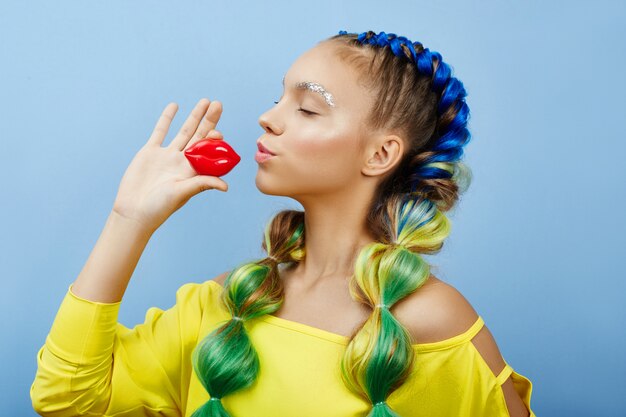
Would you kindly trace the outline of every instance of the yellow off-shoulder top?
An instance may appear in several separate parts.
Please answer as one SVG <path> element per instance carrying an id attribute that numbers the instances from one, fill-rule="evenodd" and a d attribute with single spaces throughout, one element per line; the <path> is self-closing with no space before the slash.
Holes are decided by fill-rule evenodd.
<path id="1" fill-rule="evenodd" d="M 74 295 L 70 285 L 57 313 L 51 329 L 37 355 L 37 370 L 30 392 L 33 407 L 41 416 L 173 416 L 188 417 L 210 397 L 193 371 L 190 354 L 201 339 L 231 317 L 218 298 L 223 287 L 214 280 L 201 283 L 186 283 L 177 290 L 175 306 L 164 311 L 156 307 L 147 309 L 144 322 L 130 329 L 117 322 L 121 302 L 111 303 L 94 302 Z M 347 337 L 307 325 L 270 315 L 244 322 L 251 340 L 259 355 L 260 373 L 252 386 L 223 398 L 222 403 L 233 417 L 365 417 L 371 409 L 371 404 L 347 389 L 340 377 L 340 360 L 348 341 Z M 494 375 L 470 340 L 485 325 L 481 316 L 464 333 L 442 341 L 413 345 L 416 356 L 414 370 L 405 383 L 387 398 L 388 405 L 402 417 L 472 416 L 509 417 L 501 385 L 510 376 L 517 391 L 529 410 L 532 387 L 530 380 L 515 372 L 508 363 L 498 375 Z"/>

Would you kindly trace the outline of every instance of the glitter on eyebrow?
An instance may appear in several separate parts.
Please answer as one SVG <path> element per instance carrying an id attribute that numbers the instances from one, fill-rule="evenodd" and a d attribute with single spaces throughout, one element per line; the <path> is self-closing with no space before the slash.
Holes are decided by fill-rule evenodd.
<path id="1" fill-rule="evenodd" d="M 334 107 L 334 99 L 332 95 L 324 89 L 324 87 L 317 83 L 309 82 L 301 82 L 296 85 L 296 88 L 301 89 L 307 89 L 314 92 L 321 94 L 326 102 L 329 106 Z"/>
<path id="2" fill-rule="evenodd" d="M 318 83 L 305 81 L 306 82 L 300 82 L 296 84 L 296 89 L 303 89 L 312 91 L 318 93 L 323 97 L 327 104 L 331 107 L 335 107 L 335 104 L 333 95 L 324 89 L 322 85 Z M 284 76 L 283 78 L 283 87 L 284 85 Z"/>

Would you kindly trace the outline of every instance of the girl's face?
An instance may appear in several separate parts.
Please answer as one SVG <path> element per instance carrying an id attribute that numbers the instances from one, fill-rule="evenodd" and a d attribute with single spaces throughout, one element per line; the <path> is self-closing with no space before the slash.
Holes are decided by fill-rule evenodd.
<path id="1" fill-rule="evenodd" d="M 277 104 L 259 117 L 259 122 L 265 133 L 257 140 L 276 156 L 258 164 L 256 180 L 257 189 L 266 194 L 287 196 L 295 198 L 344 193 L 354 188 L 362 179 L 361 169 L 368 160 L 362 147 L 367 133 L 364 128 L 365 118 L 373 102 L 366 89 L 357 84 L 357 74 L 346 64 L 340 61 L 334 54 L 334 46 L 327 44 L 319 44 L 306 52 L 295 61 L 285 75 L 283 94 Z"/>

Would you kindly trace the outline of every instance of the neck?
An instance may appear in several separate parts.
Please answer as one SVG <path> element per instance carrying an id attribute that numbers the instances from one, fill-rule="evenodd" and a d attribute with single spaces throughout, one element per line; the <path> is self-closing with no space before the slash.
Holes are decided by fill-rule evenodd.
<path id="1" fill-rule="evenodd" d="M 368 199 L 358 198 L 345 192 L 337 195 L 316 196 L 299 200 L 304 207 L 305 217 L 305 259 L 295 267 L 294 272 L 298 279 L 298 285 L 303 288 L 313 288 L 320 285 L 343 280 L 347 281 L 354 271 L 354 264 L 359 251 L 367 244 L 375 240 L 367 229 L 366 218 L 369 207 Z"/>

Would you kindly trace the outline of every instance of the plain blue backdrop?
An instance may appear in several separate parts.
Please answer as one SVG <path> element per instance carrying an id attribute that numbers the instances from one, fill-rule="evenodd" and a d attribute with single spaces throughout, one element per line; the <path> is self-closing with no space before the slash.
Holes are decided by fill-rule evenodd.
<path id="1" fill-rule="evenodd" d="M 263 133 L 257 118 L 280 97 L 282 77 L 296 57 L 320 40 L 339 32 L 385 31 L 403 35 L 441 54 L 467 89 L 472 140 L 465 150 L 465 160 L 473 170 L 474 182 L 450 217 L 454 227 L 440 254 L 428 258 L 435 274 L 458 288 L 484 318 L 510 365 L 533 381 L 532 407 L 538 416 L 623 416 L 626 403 L 624 275 L 626 179 L 623 155 L 626 150 L 625 120 L 626 8 L 623 2 L 394 1 L 243 2 L 189 1 L 25 2 L 4 0 L 0 5 L 0 40 L 1 237 L 2 319 L 0 414 L 7 416 L 34 416 L 28 393 L 36 371 L 36 352 L 44 342 L 62 298 L 84 264 L 103 227 L 126 167 L 147 139 L 164 107 L 173 100 L 180 106 L 165 143 L 169 143 L 197 101 L 203 97 L 222 101 L 224 110 L 218 128 L 243 158 L 239 165 L 223 178 L 229 185 L 229 192 L 207 191 L 193 198 L 161 227 L 151 239 L 135 271 L 122 304 L 119 321 L 129 327 L 142 322 L 149 306 L 172 307 L 176 290 L 184 283 L 206 281 L 246 260 L 262 256 L 262 228 L 277 210 L 301 207 L 294 200 L 261 194 L 254 184 L 256 139 Z"/>

